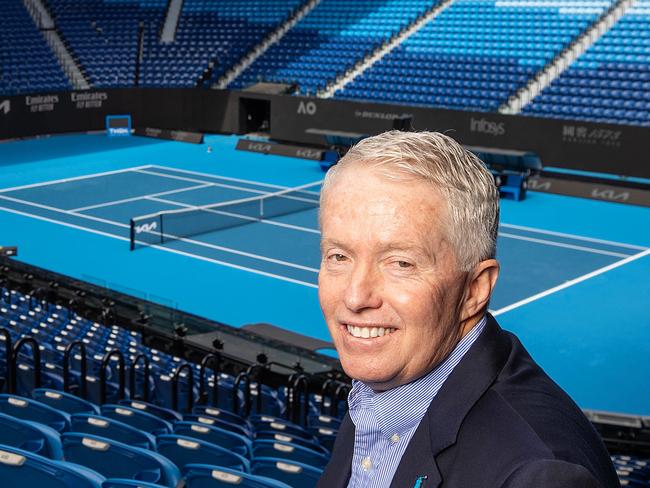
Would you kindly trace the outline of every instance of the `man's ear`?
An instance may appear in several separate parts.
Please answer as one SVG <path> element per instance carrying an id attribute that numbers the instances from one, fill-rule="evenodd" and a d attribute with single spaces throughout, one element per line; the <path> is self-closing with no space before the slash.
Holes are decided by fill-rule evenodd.
<path id="1" fill-rule="evenodd" d="M 494 259 L 489 259 L 480 262 L 469 274 L 467 280 L 464 301 L 461 309 L 460 320 L 463 322 L 485 311 L 487 307 L 498 277 L 500 267 L 498 262 Z"/>

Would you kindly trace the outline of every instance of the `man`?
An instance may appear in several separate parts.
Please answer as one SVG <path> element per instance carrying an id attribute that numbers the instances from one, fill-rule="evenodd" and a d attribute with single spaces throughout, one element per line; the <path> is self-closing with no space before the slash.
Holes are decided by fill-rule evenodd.
<path id="1" fill-rule="evenodd" d="M 495 258 L 499 208 L 498 192 L 491 175 L 479 160 L 446 135 L 431 132 L 407 133 L 393 131 L 360 141 L 327 175 L 321 197 L 322 262 L 319 277 L 319 296 L 323 312 L 346 374 L 355 380 L 349 399 L 349 413 L 343 421 L 331 459 L 318 485 L 323 488 L 436 488 L 524 488 L 606 488 L 619 486 L 615 471 L 600 438 L 572 400 L 538 367 L 515 336 L 502 330 L 486 310 L 500 270 Z"/>

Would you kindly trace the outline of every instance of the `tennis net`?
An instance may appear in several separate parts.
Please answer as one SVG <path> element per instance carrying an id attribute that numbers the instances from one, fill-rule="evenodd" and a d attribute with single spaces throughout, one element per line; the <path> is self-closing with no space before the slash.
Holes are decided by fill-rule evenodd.
<path id="1" fill-rule="evenodd" d="M 295 213 L 319 207 L 319 192 L 322 181 L 315 182 L 271 193 L 213 204 L 163 211 L 135 217 L 130 220 L 130 242 L 131 250 L 145 246 L 163 243 L 211 232 L 248 224 L 276 217 Z"/>

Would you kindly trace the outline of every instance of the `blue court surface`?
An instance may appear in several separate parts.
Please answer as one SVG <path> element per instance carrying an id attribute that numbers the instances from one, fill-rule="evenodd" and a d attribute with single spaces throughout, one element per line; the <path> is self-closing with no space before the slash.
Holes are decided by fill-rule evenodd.
<path id="1" fill-rule="evenodd" d="M 0 245 L 19 245 L 19 260 L 236 326 L 266 321 L 312 337 L 330 340 L 316 299 L 319 261 L 317 208 L 129 251 L 129 219 L 161 211 L 185 209 L 268 194 L 322 180 L 324 175 L 315 162 L 235 151 L 236 136 L 208 136 L 202 146 L 140 138 L 112 138 L 95 134 L 64 136 L 0 144 Z M 503 200 L 498 252 L 503 271 L 490 307 L 504 327 L 517 333 L 532 354 L 582 407 L 650 415 L 650 313 L 650 209 L 532 192 L 524 202 Z"/>

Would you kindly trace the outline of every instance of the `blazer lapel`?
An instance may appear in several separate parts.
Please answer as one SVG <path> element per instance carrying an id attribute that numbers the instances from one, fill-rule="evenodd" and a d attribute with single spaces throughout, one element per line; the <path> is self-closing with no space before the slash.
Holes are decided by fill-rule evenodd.
<path id="1" fill-rule="evenodd" d="M 347 413 L 339 429 L 330 460 L 325 469 L 317 485 L 317 488 L 346 488 L 348 484 L 351 474 L 351 468 L 354 450 L 354 425 L 350 417 Z"/>
<path id="2" fill-rule="evenodd" d="M 425 415 L 419 425 L 401 459 L 390 486 L 392 488 L 434 488 L 438 487 L 441 481 L 441 477 L 432 448 L 430 433 L 429 419 L 428 415 Z M 423 478 L 419 486 L 417 484 L 417 479 Z"/>
<path id="3" fill-rule="evenodd" d="M 448 378 L 430 405 L 408 446 L 392 481 L 391 488 L 415 487 L 419 476 L 428 476 L 417 488 L 436 488 L 442 483 L 444 474 L 440 472 L 436 458 L 442 451 L 454 444 L 464 419 L 473 406 L 492 384 L 505 364 L 510 352 L 509 342 L 503 338 L 502 331 L 493 317 L 488 314 L 487 323 L 481 334 Z"/>

